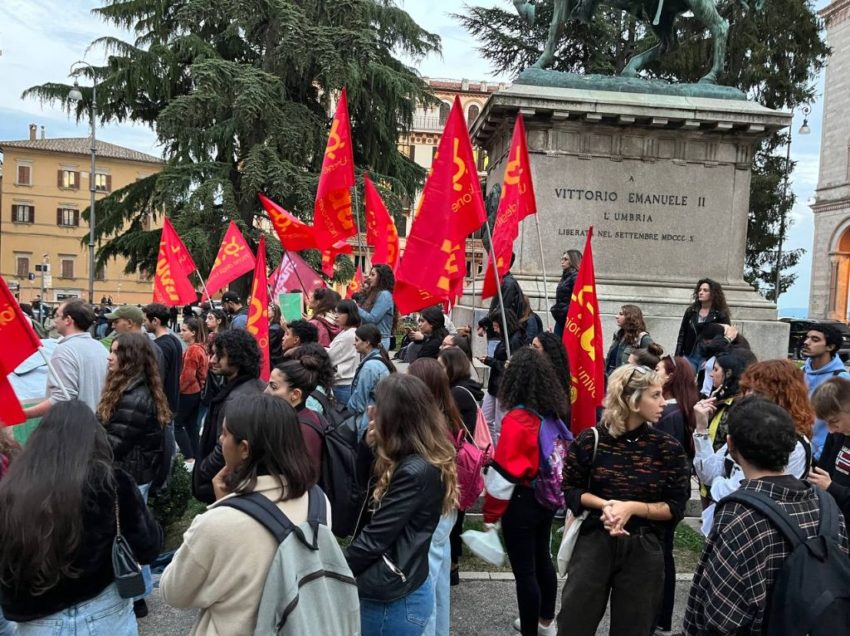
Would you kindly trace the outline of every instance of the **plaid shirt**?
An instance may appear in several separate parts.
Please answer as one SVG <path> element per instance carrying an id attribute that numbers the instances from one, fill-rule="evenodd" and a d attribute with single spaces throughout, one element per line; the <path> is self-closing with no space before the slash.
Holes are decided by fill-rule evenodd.
<path id="1" fill-rule="evenodd" d="M 777 573 L 790 553 L 790 544 L 772 524 L 759 513 L 739 503 L 733 502 L 719 507 L 690 590 L 684 622 L 684 632 L 688 635 L 738 635 L 761 634 L 768 597 L 773 587 Z M 741 481 L 740 489 L 764 492 L 779 503 L 810 538 L 816 536 L 820 518 L 818 497 L 813 488 L 789 476 Z M 841 548 L 847 554 L 846 528 L 841 522 Z"/>

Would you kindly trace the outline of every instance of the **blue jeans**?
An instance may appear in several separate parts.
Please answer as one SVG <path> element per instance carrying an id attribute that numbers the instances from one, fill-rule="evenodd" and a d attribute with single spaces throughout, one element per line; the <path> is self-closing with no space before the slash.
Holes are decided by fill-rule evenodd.
<path id="1" fill-rule="evenodd" d="M 390 349 L 391 337 L 389 336 L 385 337 L 381 337 L 381 344 L 384 348 L 386 350 L 389 352 Z"/>
<path id="2" fill-rule="evenodd" d="M 395 601 L 386 603 L 361 599 L 361 636 L 423 636 L 427 623 L 434 610 L 434 597 L 430 577 L 416 590 L 404 597 Z"/>
<path id="3" fill-rule="evenodd" d="M 137 624 L 130 599 L 122 599 L 113 583 L 96 597 L 40 619 L 17 624 L 18 636 L 68 636 L 80 634 L 107 634 L 117 636 L 138 636 Z"/>
<path id="4" fill-rule="evenodd" d="M 435 600 L 435 610 L 432 614 L 425 631 L 425 636 L 448 635 L 450 631 L 450 588 L 451 548 L 449 539 L 457 517 L 457 510 L 455 509 L 449 513 L 441 516 L 437 526 L 432 536 L 429 552 L 429 576 L 434 590 Z"/>
<path id="5" fill-rule="evenodd" d="M 142 565 L 142 574 L 145 586 L 145 592 L 143 596 L 133 599 L 134 601 L 141 600 L 151 594 L 153 587 L 153 583 L 150 565 Z M 138 487 L 144 501 L 147 504 L 150 487 L 150 483 L 138 486 Z"/>
<path id="6" fill-rule="evenodd" d="M 346 385 L 337 385 L 333 386 L 333 394 L 336 401 L 338 405 L 346 405 L 350 398 L 351 392 L 351 387 L 350 383 Z"/>
<path id="7" fill-rule="evenodd" d="M 15 627 L 15 623 L 8 621 L 3 614 L 1 609 L 0 612 L 0 636 L 13 636 L 17 633 Z"/>

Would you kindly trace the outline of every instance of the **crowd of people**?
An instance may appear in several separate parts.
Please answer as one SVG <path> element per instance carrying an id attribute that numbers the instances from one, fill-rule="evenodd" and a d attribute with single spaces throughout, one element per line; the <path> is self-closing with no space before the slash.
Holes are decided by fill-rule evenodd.
<path id="1" fill-rule="evenodd" d="M 161 551 L 163 537 L 146 504 L 166 487 L 177 451 L 191 474 L 192 495 L 209 507 L 195 518 L 159 581 L 163 600 L 174 607 L 200 609 L 194 634 L 250 634 L 261 625 L 284 624 L 267 592 L 282 589 L 275 563 L 283 550 L 300 564 L 301 554 L 268 520 L 283 520 L 323 564 L 313 575 L 340 586 L 334 604 L 310 607 L 322 593 L 304 585 L 296 614 L 319 611 L 324 625 L 348 626 L 362 634 L 449 634 L 451 586 L 458 585 L 467 502 L 483 493 L 483 521 L 500 532 L 515 581 L 518 615 L 513 627 L 522 635 L 593 635 L 608 608 L 612 636 L 672 634 L 675 593 L 674 530 L 683 517 L 694 484 L 699 484 L 706 544 L 687 600 L 684 634 L 761 634 L 773 614 L 770 598 L 792 546 L 769 517 L 747 503 L 746 495 L 769 497 L 806 538 L 817 536 L 821 518 L 835 521 L 834 548 L 847 557 L 845 522 L 850 504 L 850 377 L 838 355 L 842 336 L 828 324 L 817 324 L 806 335 L 803 369 L 788 360 L 759 360 L 734 327 L 721 285 L 709 278 L 697 282 L 673 351 L 666 354 L 650 333 L 640 306 L 623 304 L 605 360 L 606 396 L 596 422 L 571 423 L 569 360 L 561 340 L 582 253 L 565 252 L 552 315 L 555 333 L 547 331 L 510 272 L 476 332 L 487 339 L 485 354 L 473 359 L 470 328 L 456 329 L 441 307 L 425 308 L 403 333 L 393 301 L 393 271 L 376 264 L 358 295 L 346 300 L 326 287 L 311 291 L 304 318 L 287 322 L 271 311 L 269 381 L 260 380 L 263 352 L 247 330 L 247 307 L 233 290 L 222 295 L 221 307 L 190 308 L 179 321 L 165 305 L 123 306 L 102 314 L 108 327 L 100 330 L 94 310 L 78 299 L 61 302 L 52 316 L 59 337 L 43 400 L 25 410 L 27 416 L 43 418 L 22 449 L 0 429 L 0 635 L 72 634 L 83 628 L 105 633 L 134 634 L 152 588 L 150 565 Z M 579 528 L 557 614 L 558 582 L 550 544 L 562 517 Z M 115 537 L 120 535 L 141 565 L 138 590 L 128 598 L 113 570 Z M 341 497 L 340 471 L 350 465 L 349 482 Z M 345 547 L 322 536 L 348 537 Z M 342 520 L 354 505 L 351 528 Z"/>

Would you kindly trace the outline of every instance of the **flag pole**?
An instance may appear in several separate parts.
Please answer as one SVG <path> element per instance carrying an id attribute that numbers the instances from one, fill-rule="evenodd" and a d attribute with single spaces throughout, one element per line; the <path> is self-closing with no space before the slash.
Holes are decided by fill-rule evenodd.
<path id="1" fill-rule="evenodd" d="M 288 251 L 281 242 L 281 248 L 282 246 L 284 256 L 289 259 L 293 266 L 293 270 L 298 280 L 306 300 L 308 293 L 304 284 L 297 269 L 297 265 L 293 259 L 289 255 Z"/>
<path id="2" fill-rule="evenodd" d="M 509 359 L 512 355 L 509 342 L 510 336 L 508 330 L 506 318 L 505 309 L 501 287 L 501 281 L 499 277 L 498 269 L 493 242 L 492 234 L 488 218 L 485 222 L 485 225 L 490 246 L 489 254 L 493 264 L 493 269 L 496 280 L 496 287 L 501 310 L 503 337 L 506 349 L 507 356 Z"/>
<path id="3" fill-rule="evenodd" d="M 546 319 L 546 330 L 551 331 L 549 307 L 551 307 L 548 291 L 548 282 L 546 273 L 545 262 L 539 219 L 539 215 L 536 213 L 534 214 L 541 260 L 541 264 L 544 287 L 544 294 L 546 305 L 546 309 L 545 313 Z"/>
<path id="4" fill-rule="evenodd" d="M 56 372 L 50 361 L 50 358 L 43 346 L 39 346 L 38 350 L 45 361 L 48 368 L 49 374 L 51 374 L 59 387 L 65 400 L 71 400 L 70 395 L 67 389 L 61 379 Z"/>
<path id="5" fill-rule="evenodd" d="M 203 278 L 200 273 L 200 270 L 196 268 L 195 272 L 199 279 L 204 293 L 204 297 L 212 304 L 212 299 L 207 289 Z"/>
<path id="6" fill-rule="evenodd" d="M 365 270 L 364 263 L 365 252 L 362 244 L 361 233 L 361 227 L 358 210 L 359 208 L 359 204 L 356 180 L 355 177 L 355 184 L 353 187 L 353 206 L 354 204 L 353 214 L 355 218 L 357 231 L 357 246 L 360 257 L 360 262 L 361 272 L 364 268 Z M 355 265 L 355 274 L 356 272 L 356 263 Z"/>

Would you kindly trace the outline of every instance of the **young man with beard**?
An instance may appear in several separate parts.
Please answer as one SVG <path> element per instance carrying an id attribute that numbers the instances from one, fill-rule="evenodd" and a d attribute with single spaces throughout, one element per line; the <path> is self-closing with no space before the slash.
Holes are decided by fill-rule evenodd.
<path id="1" fill-rule="evenodd" d="M 200 441 L 200 454 L 193 472 L 193 493 L 196 498 L 206 503 L 212 503 L 215 499 L 211 481 L 225 466 L 219 439 L 227 403 L 240 396 L 252 397 L 262 394 L 266 384 L 259 380 L 261 356 L 256 340 L 246 331 L 239 329 L 229 329 L 218 334 L 212 345 L 212 351 L 209 362 L 210 372 L 224 377 L 224 384 L 211 402 Z"/>
<path id="2" fill-rule="evenodd" d="M 810 395 L 822 384 L 833 377 L 839 377 L 850 380 L 850 376 L 838 354 L 843 341 L 841 333 L 838 329 L 827 323 L 818 323 L 809 330 L 801 350 L 802 355 L 807 359 L 803 368 Z M 813 428 L 812 449 L 813 459 L 818 460 L 821 456 L 828 432 L 827 423 L 821 419 L 817 419 Z"/>

